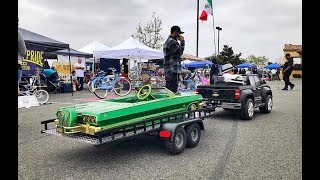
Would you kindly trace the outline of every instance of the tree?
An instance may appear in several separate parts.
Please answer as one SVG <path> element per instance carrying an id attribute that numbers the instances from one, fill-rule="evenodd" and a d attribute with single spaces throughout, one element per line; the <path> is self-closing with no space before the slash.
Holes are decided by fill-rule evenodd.
<path id="1" fill-rule="evenodd" d="M 214 58 L 216 59 L 218 64 L 225 64 L 222 59 L 218 56 L 217 56 L 214 54 L 208 57 L 205 57 L 206 60 L 211 61 L 213 57 Z"/>
<path id="2" fill-rule="evenodd" d="M 225 64 L 230 63 L 235 66 L 237 65 L 245 62 L 246 61 L 239 57 L 241 57 L 242 53 L 236 54 L 235 55 L 233 51 L 231 46 L 230 48 L 228 45 L 224 45 L 223 49 L 220 53 L 220 54 L 216 56 L 217 55 L 212 55 L 208 57 L 204 58 L 210 60 L 214 57 L 217 59 L 218 64 Z"/>
<path id="3" fill-rule="evenodd" d="M 159 49 L 161 48 L 163 44 L 162 41 L 164 40 L 162 36 L 161 37 L 160 32 L 162 29 L 162 22 L 158 15 L 157 17 L 155 12 L 153 12 L 152 18 L 153 19 L 149 21 L 145 27 L 142 27 L 140 22 L 136 29 L 137 31 L 135 35 L 132 36 L 135 38 L 136 38 L 142 43 L 151 48 L 155 49 Z"/>
<path id="4" fill-rule="evenodd" d="M 259 69 L 264 67 L 267 63 L 269 59 L 264 56 L 260 56 L 256 57 L 253 55 L 249 55 L 247 58 L 247 62 L 248 62 L 257 66 L 258 69 L 259 67 Z"/>

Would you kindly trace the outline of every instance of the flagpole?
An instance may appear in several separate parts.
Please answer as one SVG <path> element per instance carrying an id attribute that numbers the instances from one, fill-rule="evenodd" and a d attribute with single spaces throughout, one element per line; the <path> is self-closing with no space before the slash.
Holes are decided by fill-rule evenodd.
<path id="1" fill-rule="evenodd" d="M 197 32 L 196 47 L 196 57 L 198 57 L 198 49 L 199 35 L 199 0 L 197 0 Z"/>
<path id="2" fill-rule="evenodd" d="M 214 21 L 214 16 L 212 13 L 213 24 L 214 38 L 214 43 L 215 55 L 217 55 L 216 46 L 216 41 L 215 36 L 216 38 L 215 34 L 215 30 Z"/>

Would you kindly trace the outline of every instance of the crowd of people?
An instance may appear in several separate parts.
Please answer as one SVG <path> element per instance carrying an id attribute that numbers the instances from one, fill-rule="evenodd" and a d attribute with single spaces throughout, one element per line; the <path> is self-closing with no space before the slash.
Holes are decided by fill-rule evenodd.
<path id="1" fill-rule="evenodd" d="M 181 73 L 181 55 L 183 54 L 185 43 L 184 37 L 180 34 L 183 34 L 179 26 L 173 26 L 171 29 L 171 33 L 165 43 L 163 47 L 164 57 L 164 64 L 166 84 L 166 88 L 170 89 L 172 92 L 177 93 L 178 89 L 178 85 L 179 77 Z M 220 70 L 216 59 L 214 57 L 212 60 L 213 65 L 210 70 L 210 84 L 215 84 L 219 75 L 222 75 L 226 80 L 231 79 L 241 79 L 239 75 L 244 74 L 252 73 L 254 74 L 258 74 L 258 68 L 251 68 L 251 71 L 248 71 L 243 68 L 239 69 L 230 64 L 226 64 L 222 66 L 222 70 Z M 286 54 L 285 56 L 287 60 L 283 67 L 283 79 L 285 82 L 285 87 L 281 90 L 288 90 L 288 85 L 292 90 L 295 85 L 289 81 L 289 77 L 293 69 L 293 60 L 290 56 L 290 54 Z M 271 69 L 268 74 L 269 78 L 273 80 L 280 80 L 280 69 Z"/>
<path id="2" fill-rule="evenodd" d="M 166 88 L 177 94 L 178 91 L 178 86 L 180 78 L 181 72 L 181 57 L 184 51 L 185 43 L 184 38 L 182 34 L 184 33 L 179 26 L 171 26 L 171 33 L 165 42 L 163 46 L 164 58 L 164 69 L 166 84 Z M 248 70 L 241 68 L 236 68 L 230 64 L 226 64 L 222 66 L 222 70 L 220 69 L 216 59 L 214 57 L 212 60 L 213 65 L 210 70 L 210 84 L 215 84 L 219 75 L 221 75 L 227 79 L 236 77 L 234 75 L 248 74 Z M 84 81 L 88 82 L 88 76 L 90 79 L 91 76 L 84 64 L 80 58 L 79 58 L 77 63 L 74 64 L 74 69 L 71 76 L 65 80 L 72 81 L 72 91 L 82 91 L 84 86 Z M 20 94 L 19 85 L 21 78 L 22 73 L 21 66 L 23 58 L 26 53 L 26 46 L 21 33 L 18 29 L 18 95 Z M 283 67 L 283 79 L 285 82 L 285 87 L 281 90 L 288 90 L 289 85 L 292 90 L 295 85 L 290 82 L 289 77 L 291 74 L 293 67 L 293 60 L 290 56 L 290 54 L 286 54 L 286 58 L 287 60 Z M 280 80 L 279 75 L 280 74 L 278 69 L 273 69 L 268 72 L 268 76 L 273 80 Z M 127 73 L 129 69 L 123 66 L 127 65 L 128 61 L 124 61 L 122 66 L 127 69 L 122 69 Z M 257 68 L 252 68 L 250 73 L 257 74 L 258 72 Z M 19 18 L 18 23 L 19 25 Z"/>

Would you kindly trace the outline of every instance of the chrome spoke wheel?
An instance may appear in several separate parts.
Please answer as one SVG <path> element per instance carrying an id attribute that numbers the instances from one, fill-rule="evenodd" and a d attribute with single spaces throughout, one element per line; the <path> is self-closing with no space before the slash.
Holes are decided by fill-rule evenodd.
<path id="1" fill-rule="evenodd" d="M 183 135 L 180 133 L 178 133 L 177 135 L 176 133 L 175 140 L 174 139 L 176 147 L 181 148 L 183 144 Z"/>
<path id="2" fill-rule="evenodd" d="M 267 107 L 270 112 L 272 109 L 273 103 L 271 98 L 269 98 L 268 101 L 268 106 Z"/>
<path id="3" fill-rule="evenodd" d="M 248 107 L 248 113 L 249 117 L 252 117 L 254 112 L 254 110 L 253 103 L 251 102 L 249 102 Z"/>

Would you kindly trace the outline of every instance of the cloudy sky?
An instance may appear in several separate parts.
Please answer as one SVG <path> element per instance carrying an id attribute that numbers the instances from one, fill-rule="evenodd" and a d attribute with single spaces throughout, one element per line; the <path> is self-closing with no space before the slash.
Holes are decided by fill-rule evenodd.
<path id="1" fill-rule="evenodd" d="M 94 41 L 98 41 L 108 46 L 112 47 L 123 41 L 136 32 L 136 28 L 139 22 L 144 25 L 151 20 L 152 13 L 155 11 L 162 21 L 163 25 L 162 35 L 165 40 L 169 34 L 171 26 L 178 24 L 185 33 L 186 46 L 185 53 L 196 55 L 196 38 L 197 26 L 196 21 L 197 9 L 197 0 L 18 0 L 19 26 L 23 28 L 69 44 L 71 48 L 78 49 Z M 213 9 L 215 26 L 221 26 L 220 37 L 220 51 L 224 44 L 231 46 L 235 53 L 243 52 L 243 58 L 252 54 L 256 56 L 264 56 L 269 57 L 270 61 L 275 62 L 282 57 L 284 44 L 302 44 L 302 0 L 213 0 Z M 213 20 L 211 15 L 206 22 L 199 22 L 199 57 L 206 57 L 214 53 L 214 41 Z M 205 4 L 206 0 L 200 0 L 200 14 Z"/>

